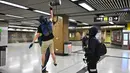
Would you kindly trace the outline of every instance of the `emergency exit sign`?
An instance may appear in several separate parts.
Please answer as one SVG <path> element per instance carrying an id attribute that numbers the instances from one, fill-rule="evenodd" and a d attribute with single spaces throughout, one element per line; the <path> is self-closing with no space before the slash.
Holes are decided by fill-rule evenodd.
<path id="1" fill-rule="evenodd" d="M 0 27 L 0 32 L 2 32 L 2 29 Z"/>
<path id="2" fill-rule="evenodd" d="M 110 22 L 119 21 L 119 18 L 121 17 L 117 16 L 106 16 L 104 17 L 96 17 L 94 18 L 94 22 Z"/>

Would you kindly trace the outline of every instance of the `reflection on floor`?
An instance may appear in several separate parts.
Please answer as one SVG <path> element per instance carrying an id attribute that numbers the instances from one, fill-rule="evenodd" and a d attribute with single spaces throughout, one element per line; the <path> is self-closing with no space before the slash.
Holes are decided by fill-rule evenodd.
<path id="1" fill-rule="evenodd" d="M 7 59 L 6 66 L 2 67 L 0 67 L 0 72 L 5 73 L 41 73 L 41 64 L 40 55 L 41 57 L 39 46 L 40 45 L 36 44 L 32 47 L 34 48 L 28 49 L 28 43 L 23 43 L 25 44 L 10 44 L 7 51 Z M 106 57 L 98 63 L 98 69 L 99 73 L 130 73 L 130 51 L 128 50 L 115 49 L 109 48 Z M 81 46 L 74 46 L 72 51 L 75 52 L 68 56 L 57 56 L 57 58 L 58 66 L 56 67 L 54 66 L 51 57 L 48 64 L 47 65 L 47 69 L 49 72 L 50 73 L 76 73 L 86 66 L 82 60 L 83 56 L 84 58 L 84 53 L 81 51 L 79 51 L 83 53 L 76 52 L 74 51 L 81 50 L 82 50 Z"/>
<path id="2" fill-rule="evenodd" d="M 111 44 L 106 43 L 106 45 L 105 43 L 106 47 L 110 48 L 119 49 L 123 49 L 121 45 L 117 45 Z"/>

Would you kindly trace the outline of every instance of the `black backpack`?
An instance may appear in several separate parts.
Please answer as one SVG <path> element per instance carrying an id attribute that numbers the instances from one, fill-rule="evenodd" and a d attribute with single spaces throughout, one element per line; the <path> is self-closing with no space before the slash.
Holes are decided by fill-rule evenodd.
<path id="1" fill-rule="evenodd" d="M 102 56 L 106 54 L 107 53 L 107 49 L 105 44 L 104 43 L 100 43 L 96 49 L 96 55 L 98 56 Z"/>

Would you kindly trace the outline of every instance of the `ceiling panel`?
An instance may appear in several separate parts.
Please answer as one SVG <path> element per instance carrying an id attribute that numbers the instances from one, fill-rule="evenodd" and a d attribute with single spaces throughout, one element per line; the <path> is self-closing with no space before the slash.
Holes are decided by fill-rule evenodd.
<path id="1" fill-rule="evenodd" d="M 0 11 L 2 13 L 8 14 L 19 15 L 26 14 L 27 13 L 28 14 L 33 12 L 31 11 L 30 11 L 22 9 L 16 8 L 12 8 L 14 9 L 9 10 L 11 9 L 4 11 Z"/>
<path id="2" fill-rule="evenodd" d="M 42 3 L 38 4 L 35 4 L 30 6 L 28 6 L 32 8 L 37 9 L 44 11 L 48 11 L 49 9 L 48 3 Z"/>
<path id="3" fill-rule="evenodd" d="M 128 8 L 129 7 L 129 3 L 128 2 L 130 1 L 126 0 L 86 0 L 86 2 L 98 10 L 108 10 L 112 9 L 110 10 L 115 9 L 124 8 Z"/>
<path id="4" fill-rule="evenodd" d="M 62 5 L 61 5 L 57 7 L 59 11 L 60 10 L 61 10 L 73 8 L 73 9 L 80 8 L 80 10 L 84 10 L 83 11 L 85 10 L 80 7 L 76 5 L 68 0 L 62 0 Z M 49 11 L 48 1 L 47 3 L 43 3 L 32 5 L 30 7 L 41 10 L 45 11 Z M 69 9 L 67 12 L 70 11 Z M 73 11 L 72 9 L 71 11 Z M 54 7 L 54 9 L 55 9 L 55 8 Z"/>
<path id="5" fill-rule="evenodd" d="M 43 14 L 32 12 L 34 13 L 30 13 L 21 15 L 23 17 L 28 18 L 32 18 L 30 17 L 35 18 L 41 16 Z"/>
<path id="6" fill-rule="evenodd" d="M 12 19 L 16 19 L 16 18 L 4 16 L 2 15 L 0 15 L 0 19 L 5 19 L 7 20 Z"/>
<path id="7" fill-rule="evenodd" d="M 77 7 L 71 7 L 73 8 L 62 9 L 58 10 L 58 13 L 60 14 L 64 14 L 75 13 L 82 12 L 86 12 L 88 11 L 81 9 L 83 8 Z"/>
<path id="8" fill-rule="evenodd" d="M 91 16 L 84 16 L 74 17 L 70 17 L 76 20 L 90 24 L 91 24 L 95 21 L 94 20 L 95 15 Z"/>
<path id="9" fill-rule="evenodd" d="M 4 11 L 15 8 L 15 7 L 10 6 L 3 4 L 0 3 L 0 12 L 3 11 Z"/>

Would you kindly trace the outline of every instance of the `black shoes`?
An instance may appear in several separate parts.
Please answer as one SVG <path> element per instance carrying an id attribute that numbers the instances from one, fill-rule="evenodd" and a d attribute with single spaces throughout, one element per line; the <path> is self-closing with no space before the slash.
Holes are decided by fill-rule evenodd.
<path id="1" fill-rule="evenodd" d="M 42 66 L 42 73 L 48 73 L 48 71 L 46 71 L 46 67 Z"/>
<path id="2" fill-rule="evenodd" d="M 42 71 L 42 73 L 48 73 L 48 71 Z"/>
<path id="3" fill-rule="evenodd" d="M 55 64 L 54 62 L 54 66 L 57 66 L 56 62 Z"/>

